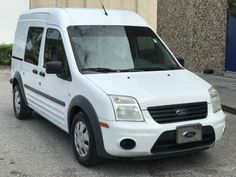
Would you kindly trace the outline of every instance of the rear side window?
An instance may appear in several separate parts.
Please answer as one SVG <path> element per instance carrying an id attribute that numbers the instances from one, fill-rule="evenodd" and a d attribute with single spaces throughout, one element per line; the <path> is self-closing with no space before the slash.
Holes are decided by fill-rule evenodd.
<path id="1" fill-rule="evenodd" d="M 30 27 L 28 31 L 27 42 L 26 41 L 25 56 L 25 61 L 32 64 L 37 65 L 38 65 L 38 61 L 39 57 L 41 43 L 42 39 L 43 31 L 44 29 L 40 27 Z"/>

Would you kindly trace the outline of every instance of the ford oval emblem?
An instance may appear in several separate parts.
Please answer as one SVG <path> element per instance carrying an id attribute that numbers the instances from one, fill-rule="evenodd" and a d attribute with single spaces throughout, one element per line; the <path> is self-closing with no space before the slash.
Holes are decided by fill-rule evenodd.
<path id="1" fill-rule="evenodd" d="M 188 111 L 185 109 L 180 109 L 176 110 L 176 115 L 180 116 L 184 116 L 188 114 Z"/>
<path id="2" fill-rule="evenodd" d="M 195 136 L 196 134 L 196 132 L 192 131 L 188 131 L 183 133 L 183 137 L 187 138 L 191 138 Z"/>

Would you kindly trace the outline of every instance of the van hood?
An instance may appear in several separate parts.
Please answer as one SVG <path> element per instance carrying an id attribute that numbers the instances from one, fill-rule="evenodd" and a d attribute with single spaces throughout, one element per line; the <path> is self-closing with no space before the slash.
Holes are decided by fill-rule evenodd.
<path id="1" fill-rule="evenodd" d="M 210 96 L 207 90 L 212 86 L 199 77 L 187 70 L 183 69 L 182 70 L 160 71 L 124 73 L 117 73 L 95 74 L 90 74 L 84 75 L 98 87 L 103 90 L 106 94 L 111 95 L 129 96 L 135 98 L 138 102 L 142 110 L 146 110 L 148 107 L 166 105 L 187 103 L 200 102 L 204 101 L 210 103 Z"/>

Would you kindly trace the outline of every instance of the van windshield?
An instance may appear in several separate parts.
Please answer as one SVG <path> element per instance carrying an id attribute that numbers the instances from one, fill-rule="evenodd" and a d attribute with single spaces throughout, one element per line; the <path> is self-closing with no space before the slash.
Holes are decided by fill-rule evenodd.
<path id="1" fill-rule="evenodd" d="M 181 69 L 181 68 L 160 40 L 151 29 L 144 27 L 120 26 L 69 26 L 68 30 L 75 58 L 79 69 L 84 73 L 99 73 L 122 72 L 134 72 L 151 71 L 170 70 Z"/>

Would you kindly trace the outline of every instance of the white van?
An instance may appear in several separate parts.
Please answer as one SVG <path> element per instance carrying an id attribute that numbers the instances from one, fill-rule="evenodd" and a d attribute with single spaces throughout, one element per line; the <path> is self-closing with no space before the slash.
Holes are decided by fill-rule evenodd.
<path id="1" fill-rule="evenodd" d="M 106 15 L 102 9 L 69 9 L 52 8 L 29 10 L 21 15 L 18 23 L 13 47 L 11 77 L 11 81 L 13 89 L 13 102 L 15 114 L 18 119 L 29 119 L 33 110 L 66 132 L 70 134 L 73 148 L 76 158 L 82 165 L 89 166 L 96 165 L 101 158 L 135 158 L 158 157 L 203 150 L 213 146 L 215 142 L 221 139 L 225 129 L 225 116 L 221 108 L 219 96 L 215 88 L 183 67 L 183 60 L 177 60 L 165 44 L 142 18 L 134 12 L 117 10 L 108 10 Z"/>

